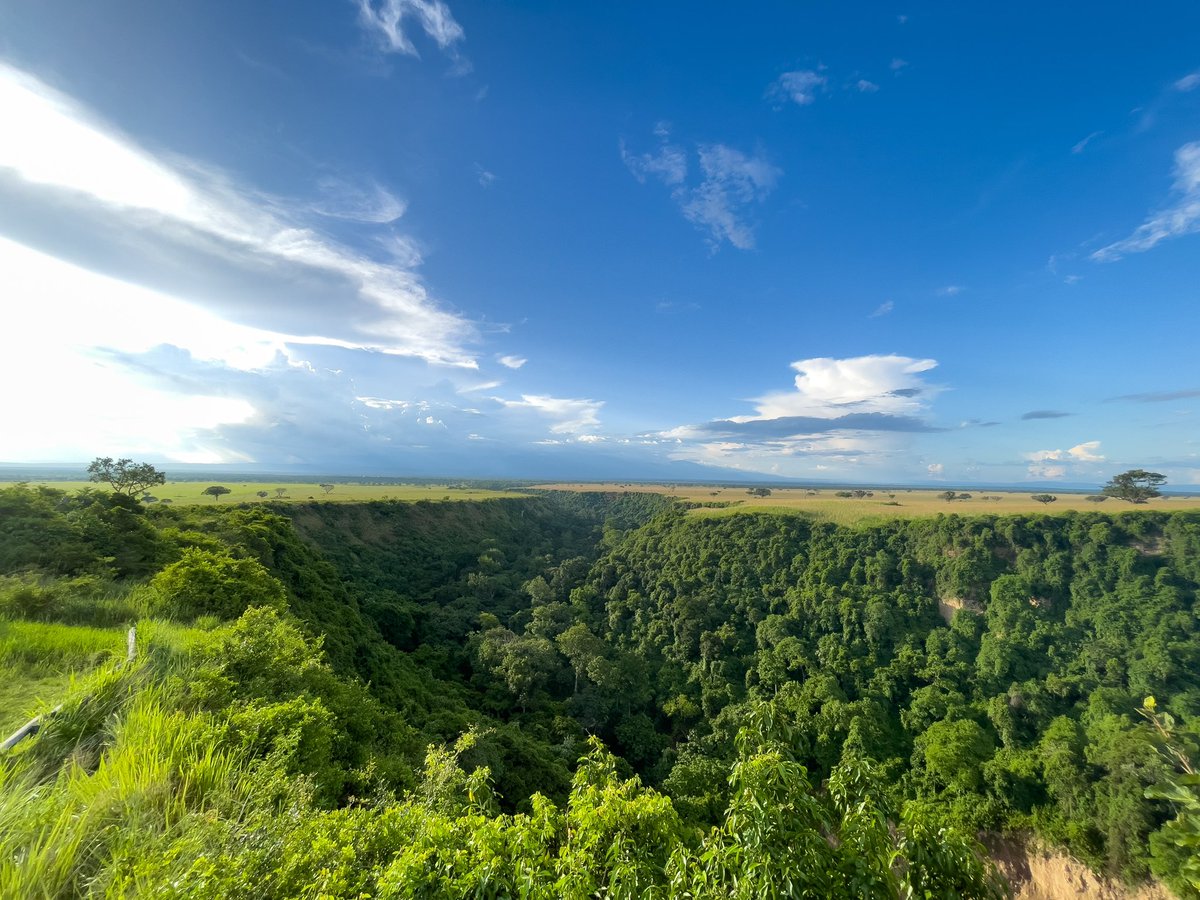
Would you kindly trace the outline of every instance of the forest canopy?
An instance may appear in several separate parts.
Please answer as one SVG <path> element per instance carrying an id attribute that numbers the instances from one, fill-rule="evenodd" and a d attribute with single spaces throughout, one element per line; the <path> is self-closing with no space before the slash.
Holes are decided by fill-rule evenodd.
<path id="1" fill-rule="evenodd" d="M 167 891 L 218 896 L 594 896 L 1002 896 L 1004 889 L 975 840 L 978 833 L 1032 834 L 1131 884 L 1154 875 L 1187 897 L 1190 777 L 1179 761 L 1197 758 L 1191 726 L 1200 704 L 1200 646 L 1194 605 L 1200 577 L 1200 515 L 1153 512 L 923 518 L 844 527 L 766 513 L 697 518 L 655 494 L 557 494 L 486 502 L 147 506 L 119 494 L 23 487 L 0 491 L 0 663 L 14 683 L 57 684 L 63 706 L 3 767 L 0 892 L 20 897 L 36 882 L 54 896 Z M 124 626 L 138 622 L 138 660 L 124 663 Z M 1148 695 L 1173 747 L 1143 716 Z"/>

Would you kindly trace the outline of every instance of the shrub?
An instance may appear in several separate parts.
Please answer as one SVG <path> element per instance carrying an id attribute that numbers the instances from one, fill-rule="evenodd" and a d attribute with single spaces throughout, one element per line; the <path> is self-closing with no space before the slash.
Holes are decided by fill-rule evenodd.
<path id="1" fill-rule="evenodd" d="M 284 586 L 254 559 L 240 559 L 206 550 L 190 548 L 184 550 L 180 559 L 165 568 L 152 579 L 151 584 L 157 594 L 159 612 L 188 622 L 206 614 L 229 620 L 236 618 L 252 606 L 282 609 L 287 605 Z"/>

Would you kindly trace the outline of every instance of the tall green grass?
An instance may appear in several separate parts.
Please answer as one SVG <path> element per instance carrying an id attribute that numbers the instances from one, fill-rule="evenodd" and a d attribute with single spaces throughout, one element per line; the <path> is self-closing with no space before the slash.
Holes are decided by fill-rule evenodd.
<path id="1" fill-rule="evenodd" d="M 126 630 L 122 628 L 100 628 L 39 622 L 0 620 L 0 667 L 25 671 L 31 674 L 41 674 L 91 668 L 116 656 L 124 657 L 126 646 Z"/>
<path id="2" fill-rule="evenodd" d="M 89 682 L 87 697 L 62 711 L 28 751 L 0 771 L 0 897 L 70 897 L 106 894 L 104 881 L 122 872 L 132 875 L 142 852 L 219 814 L 234 815 L 249 802 L 253 779 L 241 751 L 221 743 L 221 730 L 211 717 L 178 712 L 167 688 L 138 684 L 138 672 L 133 668 L 103 671 Z"/>

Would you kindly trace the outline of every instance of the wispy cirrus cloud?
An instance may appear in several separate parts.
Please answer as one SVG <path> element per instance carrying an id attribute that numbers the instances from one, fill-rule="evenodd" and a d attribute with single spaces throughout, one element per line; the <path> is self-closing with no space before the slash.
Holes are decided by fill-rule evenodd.
<path id="1" fill-rule="evenodd" d="M 445 3 L 440 0 L 358 0 L 360 24 L 378 40 L 386 51 L 419 57 L 418 51 L 405 31 L 410 20 L 415 24 L 444 51 L 452 51 L 455 45 L 464 39 L 465 33 Z"/>
<path id="2" fill-rule="evenodd" d="M 1200 141 L 1186 144 L 1177 149 L 1174 156 L 1174 176 L 1173 191 L 1176 196 L 1175 202 L 1151 216 L 1128 237 L 1093 252 L 1090 258 L 1096 261 L 1116 261 L 1128 254 L 1149 250 L 1164 240 L 1200 231 Z"/>
<path id="3" fill-rule="evenodd" d="M 1174 89 L 1180 92 L 1189 92 L 1200 87 L 1200 71 L 1189 73 L 1189 74 L 1177 80 L 1173 85 Z"/>
<path id="4" fill-rule="evenodd" d="M 671 189 L 671 197 L 678 205 L 685 219 L 707 233 L 714 249 L 725 241 L 739 249 L 753 249 L 755 242 L 754 230 L 747 217 L 753 207 L 763 202 L 774 188 L 782 172 L 760 154 L 749 154 L 721 143 L 698 144 L 695 151 L 699 169 L 699 180 L 689 180 L 688 153 L 683 147 L 670 141 L 669 129 L 662 123 L 654 130 L 661 143 L 654 152 L 633 154 L 621 143 L 621 158 L 639 183 L 653 177 Z"/>
<path id="5" fill-rule="evenodd" d="M 816 99 L 818 93 L 824 89 L 827 83 L 827 77 L 817 70 L 797 70 L 782 73 L 766 90 L 765 96 L 780 105 L 789 102 L 802 106 L 811 105 Z"/>
<path id="6" fill-rule="evenodd" d="M 514 355 L 497 356 L 497 361 L 502 365 L 511 369 L 520 369 L 529 361 L 525 358 Z"/>
<path id="7" fill-rule="evenodd" d="M 372 182 L 324 181 L 317 201 L 289 201 L 253 190 L 196 161 L 150 152 L 65 95 L 25 72 L 0 63 L 0 102 L 10 126 L 0 131 L 0 231 L 51 256 L 63 255 L 88 268 L 131 284 L 146 284 L 240 324 L 266 330 L 293 343 L 345 346 L 418 357 L 433 363 L 475 367 L 474 357 L 463 348 L 478 337 L 474 326 L 464 318 L 439 308 L 408 263 L 420 262 L 412 241 L 393 235 L 405 260 L 382 263 L 334 240 L 317 229 L 312 217 L 334 217 L 374 225 L 393 222 L 403 211 L 403 202 Z M 59 303 L 76 302 L 64 295 Z"/>
<path id="8" fill-rule="evenodd" d="M 1104 133 L 1103 131 L 1094 131 L 1078 142 L 1073 146 L 1071 152 L 1076 155 L 1082 154 L 1089 144 Z"/>
<path id="9" fill-rule="evenodd" d="M 621 146 L 621 157 L 627 167 L 639 182 L 644 183 L 647 178 L 656 178 L 669 186 L 681 185 L 686 179 L 688 171 L 687 152 L 681 147 L 671 144 L 664 140 L 655 152 L 639 154 L 630 153 L 622 141 Z"/>
<path id="10" fill-rule="evenodd" d="M 407 203 L 385 188 L 372 181 L 358 185 L 341 178 L 325 177 L 317 180 L 317 186 L 323 197 L 309 206 L 311 210 L 321 216 L 368 224 L 390 224 L 401 218 L 406 211 Z"/>
<path id="11" fill-rule="evenodd" d="M 890 314 L 894 309 L 894 301 L 888 300 L 879 305 L 869 316 L 871 318 L 881 317 Z"/>
<path id="12" fill-rule="evenodd" d="M 1108 402 L 1121 401 L 1127 401 L 1144 403 L 1167 402 L 1186 399 L 1200 398 L 1200 389 L 1183 389 L 1185 390 L 1137 393 L 1117 396 L 1108 398 Z"/>

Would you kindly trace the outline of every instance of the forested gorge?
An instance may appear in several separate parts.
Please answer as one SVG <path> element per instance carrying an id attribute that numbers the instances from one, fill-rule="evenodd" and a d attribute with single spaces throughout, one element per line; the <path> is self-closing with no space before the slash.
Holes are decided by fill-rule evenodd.
<path id="1" fill-rule="evenodd" d="M 7 683 L 54 685 L 63 708 L 0 762 L 0 894 L 7 896 L 465 897 L 991 897 L 1005 893 L 975 839 L 993 833 L 1029 834 L 1129 883 L 1156 876 L 1181 896 L 1200 896 L 1200 829 L 1193 776 L 1177 771 L 1197 750 L 1190 726 L 1200 711 L 1200 515 L 1145 512 L 890 520 L 846 528 L 773 513 L 698 517 L 654 494 L 553 493 L 495 501 L 146 508 L 114 494 L 19 487 L 0 492 L 0 673 Z M 138 658 L 124 662 L 124 626 L 138 622 Z M 1155 728 L 1141 707 L 1153 696 Z"/>

